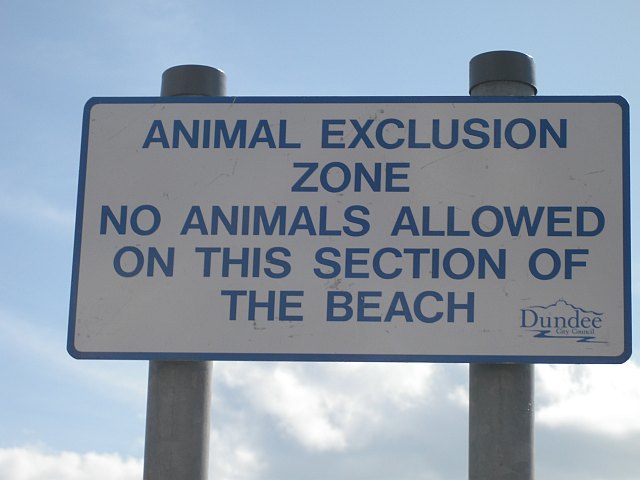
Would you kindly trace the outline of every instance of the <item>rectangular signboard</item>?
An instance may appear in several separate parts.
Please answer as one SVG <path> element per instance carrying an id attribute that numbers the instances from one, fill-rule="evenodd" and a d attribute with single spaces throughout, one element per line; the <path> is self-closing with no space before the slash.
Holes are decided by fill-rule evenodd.
<path id="1" fill-rule="evenodd" d="M 87 102 L 84 117 L 71 300 L 68 350 L 76 358 L 167 359 L 257 359 L 261 360 L 616 363 L 625 361 L 631 352 L 628 104 L 620 97 L 595 97 L 189 98 L 96 98 Z"/>

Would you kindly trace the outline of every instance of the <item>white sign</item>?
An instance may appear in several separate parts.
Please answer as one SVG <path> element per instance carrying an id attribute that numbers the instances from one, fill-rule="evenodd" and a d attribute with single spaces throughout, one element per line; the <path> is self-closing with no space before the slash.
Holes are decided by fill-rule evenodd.
<path id="1" fill-rule="evenodd" d="M 197 98 L 91 99 L 85 107 L 69 332 L 69 352 L 79 358 L 336 360 L 392 361 L 617 363 L 630 356 L 629 138 L 628 105 L 621 97 L 451 98 Z"/>

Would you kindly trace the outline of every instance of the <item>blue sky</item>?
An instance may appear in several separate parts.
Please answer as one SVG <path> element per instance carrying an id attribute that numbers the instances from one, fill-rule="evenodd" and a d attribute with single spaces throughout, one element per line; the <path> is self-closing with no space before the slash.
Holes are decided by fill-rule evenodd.
<path id="1" fill-rule="evenodd" d="M 212 2 L 200 1 L 5 1 L 0 2 L 0 229 L 0 386 L 0 480 L 140 478 L 144 437 L 147 363 L 126 361 L 76 361 L 66 354 L 66 338 L 82 113 L 85 102 L 92 96 L 157 96 L 162 72 L 173 65 L 195 63 L 219 67 L 227 73 L 229 95 L 467 95 L 469 59 L 481 52 L 506 49 L 529 53 L 536 61 L 540 95 L 623 95 L 631 105 L 632 252 L 638 252 L 638 170 L 635 163 L 639 70 L 637 58 L 640 5 L 636 1 L 507 2 L 332 1 Z M 211 478 L 228 480 L 315 479 L 323 478 L 452 480 L 466 477 L 467 439 L 467 367 L 463 365 L 240 363 L 214 364 Z M 536 388 L 536 468 L 538 477 L 560 480 L 632 480 L 640 469 L 640 362 L 635 354 L 627 364 L 609 366 L 538 366 Z M 638 273 L 639 259 L 632 253 L 633 271 Z M 634 302 L 637 306 L 639 289 L 634 281 Z"/>

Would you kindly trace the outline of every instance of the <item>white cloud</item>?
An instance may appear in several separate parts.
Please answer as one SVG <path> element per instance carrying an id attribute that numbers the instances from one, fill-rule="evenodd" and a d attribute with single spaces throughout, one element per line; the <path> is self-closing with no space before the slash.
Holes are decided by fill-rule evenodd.
<path id="1" fill-rule="evenodd" d="M 210 460 L 209 477 L 218 480 L 247 480 L 259 478 L 259 474 L 267 465 L 256 447 L 249 444 L 248 433 L 235 423 L 233 428 L 214 429 L 211 433 L 210 450 Z"/>
<path id="2" fill-rule="evenodd" d="M 455 404 L 468 410 L 469 406 L 469 390 L 467 386 L 458 385 L 450 391 L 447 395 L 447 399 Z"/>
<path id="3" fill-rule="evenodd" d="M 72 452 L 46 453 L 34 448 L 9 448 L 0 450 L 0 480 L 139 480 L 142 476 L 142 460 L 132 458 L 124 458 L 115 454 L 104 454 L 92 453 L 80 454 Z"/>
<path id="4" fill-rule="evenodd" d="M 538 378 L 537 384 L 539 403 L 536 414 L 537 421 L 551 427 L 570 427 L 607 435 L 620 436 L 640 433 L 640 366 L 631 360 L 621 365 L 540 365 L 536 367 Z"/>
<path id="5" fill-rule="evenodd" d="M 373 429 L 379 429 L 388 410 L 398 411 L 412 408 L 427 401 L 435 365 L 354 364 L 319 364 L 311 365 L 289 364 L 263 365 L 259 364 L 221 364 L 216 367 L 214 378 L 220 375 L 227 386 L 240 389 L 253 408 L 275 418 L 280 428 L 311 451 L 342 451 L 360 444 Z"/>

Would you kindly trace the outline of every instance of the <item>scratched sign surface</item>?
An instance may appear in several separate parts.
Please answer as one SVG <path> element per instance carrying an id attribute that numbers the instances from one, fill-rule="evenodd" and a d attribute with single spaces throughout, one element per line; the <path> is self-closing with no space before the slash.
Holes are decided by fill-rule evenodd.
<path id="1" fill-rule="evenodd" d="M 69 330 L 69 352 L 79 358 L 340 360 L 395 361 L 623 362 L 630 354 L 629 197 L 628 106 L 621 97 L 475 98 L 464 97 L 319 98 L 114 98 L 89 100 L 84 116 Z"/>

